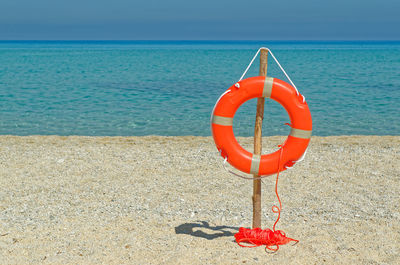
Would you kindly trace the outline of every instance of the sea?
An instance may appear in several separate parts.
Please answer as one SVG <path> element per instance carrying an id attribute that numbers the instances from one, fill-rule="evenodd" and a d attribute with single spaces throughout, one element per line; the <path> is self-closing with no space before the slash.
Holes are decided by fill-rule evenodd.
<path id="1" fill-rule="evenodd" d="M 400 135 L 400 42 L 391 41 L 166 41 L 0 41 L 0 135 L 74 135 L 97 136 L 143 136 L 148 135 L 181 136 L 187 135 L 210 136 L 210 115 L 219 96 L 239 79 L 250 61 L 260 47 L 270 48 L 308 103 L 313 120 L 313 135 L 323 136 L 336 135 Z M 278 102 L 268 99 L 265 104 L 263 135 L 287 135 L 290 130 L 284 123 L 290 122 L 288 114 Z M 243 104 L 239 109 L 234 119 L 234 133 L 238 136 L 253 136 L 256 107 L 256 98 Z M 270 55 L 268 61 L 268 76 L 288 81 Z M 258 76 L 259 62 L 257 58 L 245 77 Z"/>

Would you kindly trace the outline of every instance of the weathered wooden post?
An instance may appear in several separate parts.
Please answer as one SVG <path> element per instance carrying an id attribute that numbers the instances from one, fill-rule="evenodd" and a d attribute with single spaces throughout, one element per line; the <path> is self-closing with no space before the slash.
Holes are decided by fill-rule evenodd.
<path id="1" fill-rule="evenodd" d="M 265 98 L 258 98 L 257 103 L 257 108 L 255 124 L 254 139 L 254 154 L 261 155 L 262 149 L 262 125 L 264 114 L 264 108 Z M 258 227 L 261 228 L 261 180 L 256 178 L 253 182 L 253 198 L 252 196 L 253 204 L 253 222 L 252 227 L 254 228 Z M 260 61 L 259 76 L 267 76 L 267 65 L 268 49 L 260 49 Z M 260 177 L 258 175 L 254 175 L 254 178 Z"/>

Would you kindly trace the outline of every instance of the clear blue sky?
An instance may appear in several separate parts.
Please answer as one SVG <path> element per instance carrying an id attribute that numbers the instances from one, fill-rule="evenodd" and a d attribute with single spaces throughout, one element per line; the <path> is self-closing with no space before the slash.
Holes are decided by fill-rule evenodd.
<path id="1" fill-rule="evenodd" d="M 121 0 L 0 0 L 0 39 L 74 40 L 91 40 L 95 39 L 104 40 L 191 40 L 195 39 L 206 40 L 333 40 L 400 40 L 400 0 L 242 0 Z"/>

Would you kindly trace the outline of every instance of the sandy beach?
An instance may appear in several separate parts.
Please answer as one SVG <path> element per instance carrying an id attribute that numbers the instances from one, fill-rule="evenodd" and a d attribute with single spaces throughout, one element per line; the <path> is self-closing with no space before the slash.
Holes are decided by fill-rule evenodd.
<path id="1" fill-rule="evenodd" d="M 284 245 L 276 254 L 267 254 L 263 248 L 241 248 L 234 241 L 234 235 L 240 226 L 251 227 L 252 209 L 251 199 L 252 182 L 235 177 L 225 171 L 211 137 L 120 137 L 0 136 L 0 264 L 7 264 L 322 264 L 400 264 L 400 136 L 361 136 L 313 137 L 305 160 L 280 176 L 279 191 L 283 204 L 282 215 L 277 227 L 301 242 L 294 246 Z M 265 178 L 262 190 L 263 228 L 272 228 L 275 217 L 270 208 L 277 202 L 274 193 L 275 175 Z M 266 153 L 284 141 L 284 137 L 267 137 L 263 139 Z M 249 150 L 252 146 L 252 138 L 240 138 L 240 142 Z"/>

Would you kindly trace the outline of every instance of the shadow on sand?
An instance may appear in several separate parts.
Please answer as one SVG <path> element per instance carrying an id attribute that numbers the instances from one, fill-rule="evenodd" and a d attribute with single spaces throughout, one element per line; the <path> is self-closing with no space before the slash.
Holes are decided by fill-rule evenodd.
<path id="1" fill-rule="evenodd" d="M 219 237 L 223 237 L 234 236 L 234 234 L 238 232 L 239 227 L 221 226 L 210 226 L 207 222 L 203 221 L 199 221 L 196 223 L 185 223 L 175 227 L 175 233 L 178 234 L 183 234 L 192 235 L 192 236 L 204 238 L 208 240 L 212 240 Z M 208 233 L 204 232 L 208 230 Z"/>

